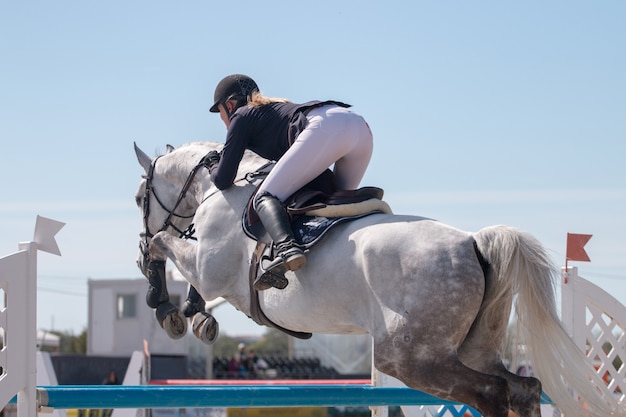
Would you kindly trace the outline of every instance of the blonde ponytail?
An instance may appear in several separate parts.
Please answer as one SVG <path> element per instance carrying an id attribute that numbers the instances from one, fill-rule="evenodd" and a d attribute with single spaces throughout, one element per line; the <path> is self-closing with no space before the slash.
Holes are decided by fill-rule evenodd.
<path id="1" fill-rule="evenodd" d="M 291 101 L 287 99 L 283 98 L 275 98 L 267 97 L 257 91 L 254 91 L 248 101 L 248 104 L 254 107 L 260 107 L 267 104 L 279 102 L 280 103 L 291 103 Z"/>

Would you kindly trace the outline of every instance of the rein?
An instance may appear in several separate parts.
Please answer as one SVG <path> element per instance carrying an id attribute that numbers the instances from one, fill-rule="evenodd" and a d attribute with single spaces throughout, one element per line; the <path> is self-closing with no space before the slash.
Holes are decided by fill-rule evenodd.
<path id="1" fill-rule="evenodd" d="M 149 260 L 149 241 L 155 234 L 166 230 L 170 227 L 179 233 L 180 238 L 196 240 L 194 236 L 195 232 L 193 221 L 185 230 L 182 230 L 172 223 L 172 218 L 189 219 L 195 217 L 195 211 L 189 215 L 182 215 L 174 213 L 184 199 L 192 184 L 198 171 L 202 168 L 209 168 L 209 159 L 205 155 L 190 172 L 181 190 L 174 206 L 171 210 L 166 207 L 160 199 L 152 185 L 156 163 L 161 156 L 157 156 L 153 161 L 148 172 L 144 177 L 146 180 L 146 189 L 143 201 L 143 220 L 145 233 L 143 233 L 144 240 L 140 242 L 140 250 L 146 262 Z M 163 210 L 165 210 L 168 214 L 161 227 L 156 233 L 152 233 L 149 229 L 150 201 L 150 194 L 154 195 L 155 199 Z M 236 183 L 244 180 L 251 184 L 257 179 L 267 176 L 270 170 L 264 171 L 268 166 L 273 165 L 273 162 L 268 162 L 254 172 L 247 173 L 244 177 L 233 181 Z M 201 204 L 219 191 L 217 190 L 202 199 Z"/>

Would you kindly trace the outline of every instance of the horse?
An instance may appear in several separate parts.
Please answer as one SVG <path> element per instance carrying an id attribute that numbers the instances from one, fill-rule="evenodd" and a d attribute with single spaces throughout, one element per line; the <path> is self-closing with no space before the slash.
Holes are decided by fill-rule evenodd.
<path id="1" fill-rule="evenodd" d="M 613 396 L 559 322 L 555 304 L 555 283 L 560 275 L 541 243 L 529 234 L 509 226 L 490 226 L 472 233 L 421 216 L 375 213 L 338 225 L 324 236 L 323 241 L 309 251 L 306 267 L 287 272 L 288 286 L 282 290 L 273 288 L 253 294 L 248 276 L 256 244 L 242 229 L 242 215 L 260 180 L 253 174 L 268 161 L 246 150 L 233 186 L 220 192 L 213 184 L 202 158 L 212 150 L 221 151 L 221 143 L 193 142 L 174 148 L 168 145 L 167 152 L 152 159 L 135 144 L 136 157 L 144 172 L 135 197 L 143 219 L 137 264 L 154 284 L 154 261 L 163 275 L 164 262 L 171 261 L 198 294 L 190 298 L 196 315 L 209 324 L 205 342 L 215 339 L 217 326 L 202 308 L 204 301 L 222 297 L 242 313 L 251 316 L 250 297 L 256 297 L 265 315 L 274 323 L 292 331 L 326 334 L 369 334 L 373 339 L 373 367 L 413 388 L 444 399 L 472 406 L 486 417 L 507 417 L 510 410 L 520 417 L 539 417 L 542 391 L 568 416 L 626 416 L 626 410 Z M 514 322 L 524 340 L 536 377 L 521 377 L 509 371 L 503 363 L 503 352 L 513 305 L 518 317 Z M 193 223 L 197 242 L 191 242 L 185 232 Z M 152 294 L 152 308 L 160 296 Z M 176 313 L 170 304 L 165 310 Z"/>

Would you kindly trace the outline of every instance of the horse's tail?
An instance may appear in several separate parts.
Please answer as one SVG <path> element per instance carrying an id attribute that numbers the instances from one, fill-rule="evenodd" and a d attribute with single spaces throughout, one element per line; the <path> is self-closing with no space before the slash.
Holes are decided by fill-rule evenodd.
<path id="1" fill-rule="evenodd" d="M 527 350 L 535 374 L 541 381 L 545 391 L 566 416 L 591 416 L 595 417 L 626 416 L 626 409 L 618 403 L 589 362 L 561 325 L 555 305 L 555 283 L 558 279 L 559 274 L 542 245 L 530 235 L 509 227 L 495 226 L 481 230 L 474 235 L 479 252 L 489 264 L 487 293 L 482 314 L 488 322 L 499 315 L 502 321 L 503 302 L 509 304 L 503 311 L 510 311 L 510 302 L 512 295 L 517 295 L 516 305 L 518 331 Z"/>

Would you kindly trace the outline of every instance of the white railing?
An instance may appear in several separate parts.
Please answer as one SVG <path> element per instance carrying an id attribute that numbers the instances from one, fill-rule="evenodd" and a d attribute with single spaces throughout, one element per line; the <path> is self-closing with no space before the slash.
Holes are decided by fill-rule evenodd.
<path id="1" fill-rule="evenodd" d="M 626 307 L 620 303 L 611 295 L 599 287 L 579 276 L 577 267 L 572 267 L 562 271 L 561 311 L 563 324 L 577 345 L 595 367 L 598 375 L 606 382 L 608 387 L 615 393 L 620 403 L 624 403 L 626 390 Z"/>
<path id="2" fill-rule="evenodd" d="M 37 293 L 36 289 L 37 275 L 37 250 L 61 255 L 53 237 L 65 224 L 38 216 L 33 241 L 18 244 L 18 252 L 0 258 L 0 292 L 4 296 L 0 302 L 0 334 L 2 338 L 0 353 L 0 409 L 4 408 L 17 394 L 17 409 L 18 417 L 37 417 L 36 380 L 37 373 L 36 364 L 37 346 L 36 335 L 37 331 L 36 314 Z"/>

